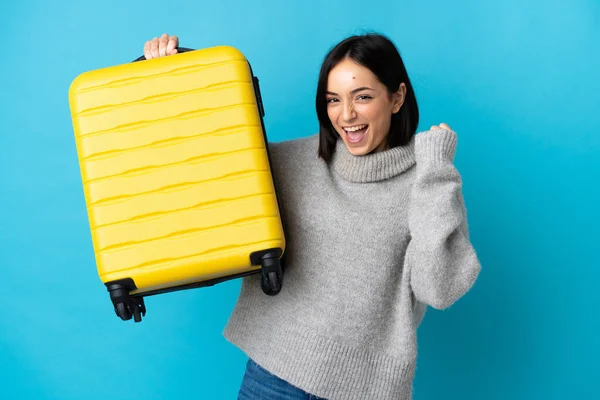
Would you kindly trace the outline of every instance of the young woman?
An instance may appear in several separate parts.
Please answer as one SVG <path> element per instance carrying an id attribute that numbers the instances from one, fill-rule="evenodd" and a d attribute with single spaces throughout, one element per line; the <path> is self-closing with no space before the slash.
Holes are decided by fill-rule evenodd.
<path id="1" fill-rule="evenodd" d="M 428 131 L 416 134 L 419 117 L 416 98 L 404 64 L 394 44 L 382 35 L 351 36 L 338 44 L 326 55 L 320 72 L 315 105 L 321 129 L 317 135 L 270 145 L 273 173 L 278 186 L 287 239 L 284 287 L 276 297 L 264 296 L 257 275 L 244 278 L 240 296 L 224 332 L 225 337 L 250 357 L 239 394 L 239 399 L 410 399 L 417 355 L 417 329 L 428 305 L 438 309 L 447 308 L 470 289 L 479 274 L 480 263 L 469 239 L 461 178 L 453 163 L 458 138 L 448 125 L 433 126 Z M 175 54 L 179 39 L 165 34 L 146 43 L 144 50 L 146 58 Z"/>

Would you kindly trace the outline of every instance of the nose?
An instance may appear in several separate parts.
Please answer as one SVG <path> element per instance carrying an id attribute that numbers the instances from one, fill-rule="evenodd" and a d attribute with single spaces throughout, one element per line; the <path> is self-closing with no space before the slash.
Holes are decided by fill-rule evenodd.
<path id="1" fill-rule="evenodd" d="M 356 117 L 356 113 L 353 106 L 353 102 L 349 102 L 344 105 L 343 110 L 342 117 L 344 121 L 350 121 Z"/>

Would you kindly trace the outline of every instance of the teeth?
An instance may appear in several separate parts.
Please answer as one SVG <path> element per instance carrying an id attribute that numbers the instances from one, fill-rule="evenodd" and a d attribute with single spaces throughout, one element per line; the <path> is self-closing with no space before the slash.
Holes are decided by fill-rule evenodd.
<path id="1" fill-rule="evenodd" d="M 350 132 L 354 132 L 362 129 L 366 127 L 368 125 L 357 125 L 359 126 L 347 127 L 343 129 L 347 131 Z"/>

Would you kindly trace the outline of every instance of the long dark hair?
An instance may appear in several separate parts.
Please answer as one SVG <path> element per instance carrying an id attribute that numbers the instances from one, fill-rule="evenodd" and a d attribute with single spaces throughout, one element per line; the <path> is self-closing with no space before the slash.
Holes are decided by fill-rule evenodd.
<path id="1" fill-rule="evenodd" d="M 389 148 L 405 145 L 409 142 L 416 132 L 419 119 L 417 100 L 403 61 L 396 47 L 391 40 L 380 34 L 371 33 L 363 35 L 348 37 L 331 49 L 324 59 L 319 76 L 316 97 L 316 110 L 320 126 L 318 155 L 327 163 L 331 162 L 338 136 L 328 116 L 326 99 L 327 83 L 329 73 L 338 63 L 347 58 L 369 69 L 387 89 L 390 95 L 398 91 L 402 82 L 406 85 L 406 95 L 400 111 L 392 115 L 390 130 L 386 140 Z"/>

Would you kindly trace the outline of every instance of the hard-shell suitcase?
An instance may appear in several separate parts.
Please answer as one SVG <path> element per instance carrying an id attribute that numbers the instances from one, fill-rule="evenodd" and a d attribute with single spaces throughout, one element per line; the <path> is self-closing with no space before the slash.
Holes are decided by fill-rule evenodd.
<path id="1" fill-rule="evenodd" d="M 133 318 L 137 323 L 145 313 L 144 296 L 209 285 L 262 271 L 261 286 L 265 294 L 276 295 L 281 288 L 283 278 L 280 260 L 285 249 L 285 238 L 269 158 L 263 120 L 264 113 L 258 83 L 245 56 L 234 47 L 221 46 L 200 50 L 187 51 L 171 56 L 84 72 L 74 80 L 69 89 L 69 100 L 92 240 L 99 277 L 108 289 L 115 311 L 124 321 Z"/>

